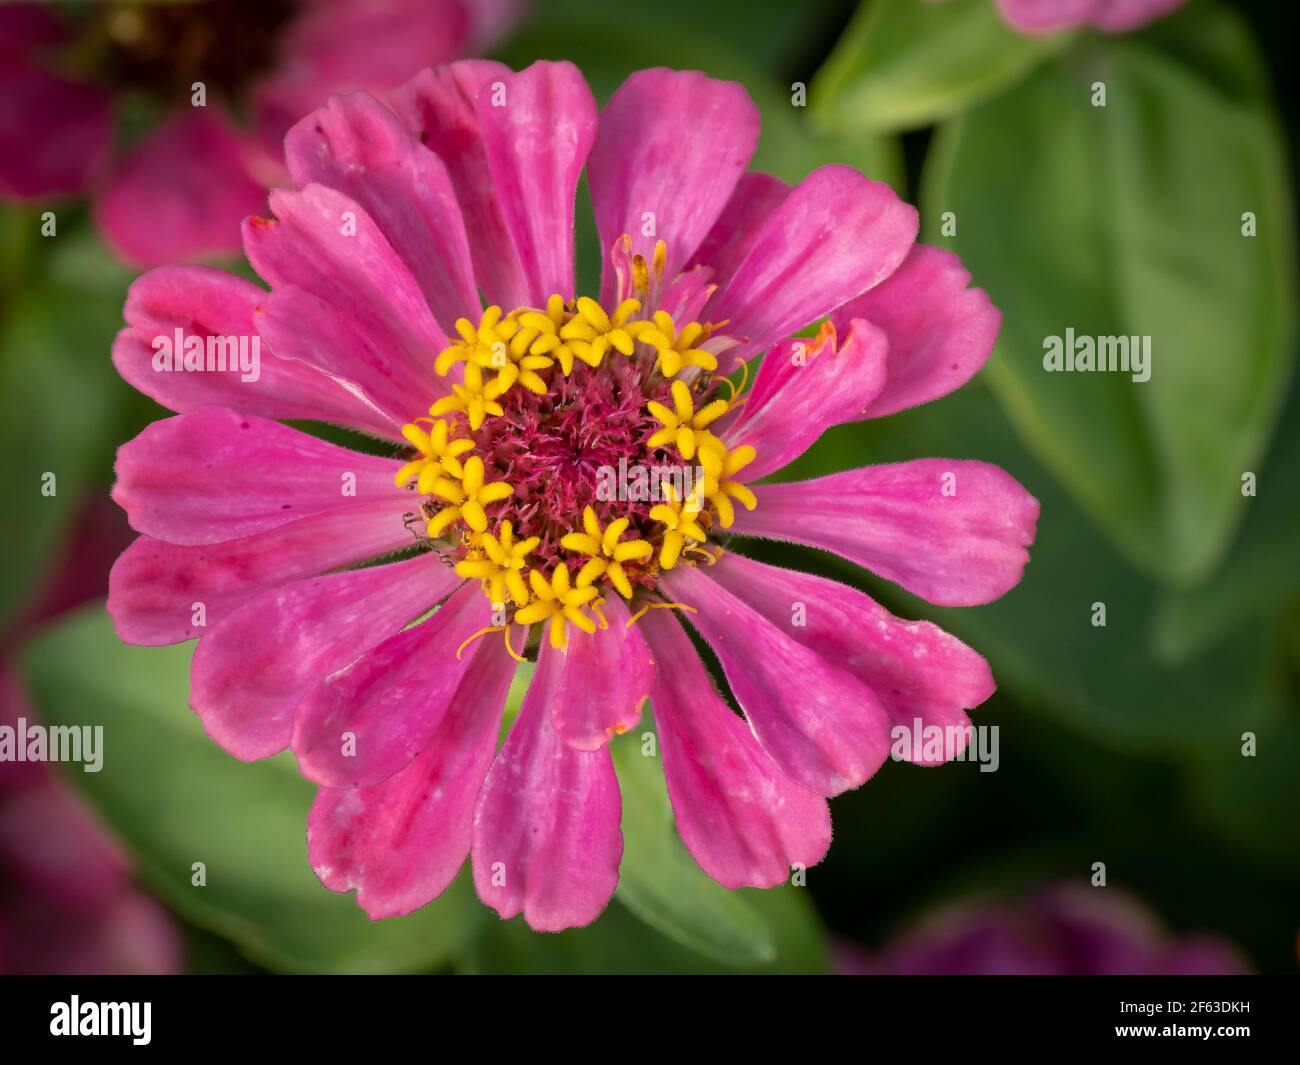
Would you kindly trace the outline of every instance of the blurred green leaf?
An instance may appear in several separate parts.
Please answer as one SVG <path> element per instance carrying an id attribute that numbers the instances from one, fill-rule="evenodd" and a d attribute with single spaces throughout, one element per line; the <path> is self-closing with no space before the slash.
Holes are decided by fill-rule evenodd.
<path id="1" fill-rule="evenodd" d="M 477 973 L 546 974 L 735 974 L 738 968 L 707 957 L 659 934 L 633 916 L 617 897 L 593 925 L 556 934 L 536 935 L 519 919 L 491 923 L 466 958 L 460 971 Z M 764 891 L 744 889 L 738 894 L 764 917 L 773 933 L 777 958 L 766 965 L 742 967 L 745 972 L 793 974 L 824 973 L 830 964 L 821 927 L 806 889 L 787 886 Z"/>
<path id="2" fill-rule="evenodd" d="M 941 128 L 927 170 L 923 203 L 930 239 L 955 249 L 1005 315 L 1000 343 L 985 376 L 1028 443 L 1132 562 L 1165 582 L 1190 584 L 1208 573 L 1224 552 L 1242 511 L 1241 473 L 1253 468 L 1268 443 L 1294 355 L 1294 238 L 1281 144 L 1270 114 L 1234 101 L 1175 62 L 1133 42 L 1112 40 L 1047 65 L 1029 82 Z M 1120 373 L 1047 373 L 1043 367 L 1045 337 L 1064 336 L 1068 326 L 1081 336 L 1151 336 L 1151 380 L 1141 384 Z M 957 218 L 957 236 L 939 237 L 940 216 L 951 210 Z M 1242 236 L 1242 214 L 1250 210 L 1258 218 L 1258 236 Z M 1090 105 L 1093 84 L 1106 84 L 1107 106 Z"/>
<path id="3" fill-rule="evenodd" d="M 763 129 L 751 169 L 769 172 L 787 181 L 798 181 L 815 167 L 834 162 L 853 166 L 872 178 L 901 188 L 903 176 L 900 150 L 896 138 L 858 134 L 848 138 L 838 131 L 816 131 L 806 120 L 806 108 L 794 104 L 794 92 L 769 68 L 756 63 L 753 55 L 737 49 L 734 38 L 705 39 L 688 18 L 675 25 L 671 12 L 656 20 L 657 33 L 627 34 L 625 21 L 617 10 L 590 10 L 577 21 L 564 21 L 558 8 L 513 37 L 501 58 L 518 69 L 542 55 L 568 58 L 580 68 L 602 105 L 633 70 L 658 66 L 701 71 L 715 78 L 738 81 L 746 87 L 762 114 Z"/>
<path id="4" fill-rule="evenodd" d="M 1300 872 L 1300 842 L 1297 838 L 1297 813 L 1300 807 L 1300 716 L 1293 712 L 1289 720 L 1275 725 L 1264 723 L 1248 730 L 1255 733 L 1255 754 L 1244 757 L 1242 735 L 1224 737 L 1226 741 L 1197 764 L 1192 791 L 1195 807 L 1206 825 L 1218 834 L 1226 845 L 1275 869 L 1295 873 Z"/>
<path id="5" fill-rule="evenodd" d="M 333 893 L 319 884 L 306 859 L 305 822 L 315 788 L 299 776 L 289 755 L 250 765 L 234 760 L 205 735 L 198 719 L 186 706 L 190 647 L 140 648 L 121 645 L 101 604 L 78 614 L 31 645 L 25 665 L 41 713 L 52 725 L 104 725 L 104 763 L 100 773 L 70 773 L 135 855 L 141 876 L 172 906 L 196 924 L 233 940 L 253 959 L 273 969 L 320 972 L 417 971 L 447 964 L 478 929 L 483 913 L 464 874 L 437 901 L 407 917 L 371 922 L 350 896 Z M 191 885 L 193 862 L 206 864 L 206 886 Z"/>
<path id="6" fill-rule="evenodd" d="M 1050 713 L 1081 734 L 1125 749 L 1187 757 L 1200 749 L 1215 748 L 1247 729 L 1259 729 L 1279 719 L 1281 700 L 1276 649 L 1263 622 L 1236 625 L 1188 664 L 1171 667 L 1152 652 L 1152 627 L 1161 589 L 1132 570 L 1096 533 L 1055 480 L 1026 456 L 1006 419 L 987 391 L 971 385 L 944 399 L 888 418 L 833 429 L 804 457 L 781 474 L 783 480 L 815 476 L 852 466 L 934 456 L 989 461 L 1018 478 L 1041 502 L 1041 515 L 1024 578 L 1016 588 L 992 604 L 964 609 L 936 608 L 830 555 L 746 543 L 746 553 L 817 569 L 861 587 L 906 616 L 931 618 L 990 658 L 996 679 L 1030 705 Z M 1093 603 L 1106 604 L 1106 626 L 1092 625 Z"/>
<path id="7" fill-rule="evenodd" d="M 989 97 L 1027 75 L 1043 59 L 1065 48 L 1072 35 L 1028 36 L 1014 32 L 1005 23 L 991 0 L 946 0 L 943 4 L 913 0 L 865 0 L 814 80 L 812 90 L 813 117 L 825 128 L 889 131 L 921 127 L 957 113 Z"/>
<path id="8" fill-rule="evenodd" d="M 0 329 L 0 392 L 7 408 L 0 424 L 0 496 L 5 500 L 6 538 L 0 572 L 0 617 L 7 619 L 26 606 L 70 535 L 69 525 L 90 486 L 107 480 L 118 441 L 116 430 L 126 391 L 109 361 L 108 348 L 120 322 L 120 304 L 63 287 L 46 286 L 26 291 Z"/>
<path id="9" fill-rule="evenodd" d="M 610 743 L 623 798 L 622 828 L 625 847 L 616 895 L 627 908 L 650 926 L 698 952 L 733 965 L 755 965 L 775 959 L 773 937 L 761 915 L 739 893 L 730 891 L 710 879 L 692 859 L 677 835 L 665 783 L 657 738 L 651 727 L 648 710 L 640 726 Z M 642 753 L 653 740 L 652 755 Z"/>
<path id="10" fill-rule="evenodd" d="M 657 62 L 679 69 L 697 69 L 709 72 L 708 57 L 712 51 L 744 56 L 754 68 L 774 72 L 784 69 L 797 70 L 802 61 L 816 56 L 826 37 L 836 31 L 850 0 L 804 0 L 796 5 L 783 0 L 657 0 L 653 8 L 632 17 L 622 5 L 580 0 L 546 0 L 531 5 L 530 17 L 505 41 L 505 59 L 520 67 L 537 58 L 567 58 L 580 65 L 601 63 L 600 51 L 590 42 L 602 40 L 609 55 L 623 54 L 628 46 L 652 48 L 665 58 Z M 536 47 L 531 43 L 543 35 L 555 41 L 550 49 Z M 569 48 L 563 45 L 564 38 L 572 39 Z"/>
<path id="11" fill-rule="evenodd" d="M 1300 599 L 1300 381 L 1295 381 L 1273 448 L 1257 475 L 1256 494 L 1247 498 L 1248 509 L 1240 533 L 1223 565 L 1204 583 L 1189 589 L 1168 589 L 1162 594 L 1155 618 L 1155 648 L 1165 661 L 1185 662 L 1232 628 L 1280 612 L 1288 603 Z"/>

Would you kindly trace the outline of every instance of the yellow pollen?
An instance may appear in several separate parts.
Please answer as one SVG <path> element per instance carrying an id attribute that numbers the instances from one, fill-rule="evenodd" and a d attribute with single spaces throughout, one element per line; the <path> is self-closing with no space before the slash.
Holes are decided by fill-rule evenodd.
<path id="1" fill-rule="evenodd" d="M 482 459 L 475 454 L 464 463 L 463 474 L 459 481 L 444 477 L 437 479 L 431 488 L 431 493 L 448 503 L 429 521 L 428 536 L 436 539 L 453 521 L 462 520 L 475 532 L 482 533 L 487 529 L 486 505 L 505 499 L 513 494 L 513 486 L 501 481 L 484 484 L 485 471 Z"/>
<path id="2" fill-rule="evenodd" d="M 481 427 L 487 415 L 501 416 L 504 412 L 497 400 L 505 390 L 498 378 L 485 383 L 482 370 L 476 363 L 465 364 L 463 384 L 452 384 L 453 394 L 439 399 L 430 408 L 430 414 L 436 417 L 455 412 L 465 412 L 471 430 L 476 431 Z"/>
<path id="3" fill-rule="evenodd" d="M 735 474 L 754 460 L 757 451 L 750 445 L 743 445 L 732 449 L 719 451 L 712 448 L 702 448 L 699 453 L 700 463 L 705 472 L 702 490 L 703 497 L 714 506 L 718 513 L 720 523 L 723 528 L 730 528 L 734 523 L 734 507 L 731 500 L 736 498 L 749 510 L 754 510 L 757 501 L 754 492 L 747 486 L 733 479 Z"/>
<path id="4" fill-rule="evenodd" d="M 728 411 L 729 405 L 725 399 L 717 398 L 696 412 L 691 391 L 683 381 L 672 381 L 671 390 L 675 410 L 671 410 L 656 401 L 650 401 L 646 406 L 652 415 L 663 427 L 650 437 L 648 444 L 651 448 L 675 444 L 683 459 L 689 461 L 695 457 L 697 449 L 725 450 L 724 446 L 714 434 L 705 431 L 708 426 Z"/>
<path id="5" fill-rule="evenodd" d="M 429 494 L 435 481 L 445 474 L 458 479 L 464 473 L 459 457 L 474 447 L 473 441 L 467 438 L 449 439 L 450 429 L 445 420 L 417 419 L 417 421 L 431 421 L 431 429 L 427 432 L 414 422 L 402 427 L 402 435 L 420 453 L 421 457 L 405 464 L 396 474 L 395 483 L 401 487 L 413 477 L 418 477 L 417 490 L 422 494 Z"/>
<path id="6" fill-rule="evenodd" d="M 624 541 L 620 539 L 631 523 L 627 518 L 617 519 L 602 530 L 592 507 L 586 506 L 583 513 L 584 532 L 569 532 L 561 540 L 562 547 L 591 557 L 582 567 L 576 579 L 577 587 L 587 587 L 604 575 L 624 598 L 631 600 L 633 589 L 623 564 L 648 559 L 653 553 L 653 545 L 647 541 L 639 539 Z"/>
<path id="7" fill-rule="evenodd" d="M 545 620 L 549 621 L 549 638 L 552 647 L 563 651 L 567 645 L 567 625 L 571 623 L 589 635 L 596 631 L 596 621 L 582 611 L 582 607 L 597 597 L 597 589 L 589 585 L 581 588 L 571 586 L 568 567 L 561 562 L 554 570 L 549 582 L 535 569 L 529 572 L 529 581 L 536 599 L 516 612 L 515 621 L 521 624 L 531 624 Z"/>
<path id="8" fill-rule="evenodd" d="M 652 346 L 657 352 L 660 369 L 665 377 L 672 378 L 686 367 L 698 367 L 711 372 L 717 368 L 717 358 L 713 353 L 697 346 L 708 339 L 713 326 L 695 322 L 688 323 L 678 331 L 670 314 L 662 310 L 656 311 L 649 326 L 639 331 L 638 339 Z"/>
<path id="9" fill-rule="evenodd" d="M 700 487 L 698 484 L 686 500 L 677 500 L 677 492 L 670 482 L 664 481 L 662 488 L 669 502 L 657 504 L 650 511 L 650 518 L 665 525 L 659 556 L 660 569 L 670 570 L 677 564 L 687 539 L 703 543 L 708 535 L 697 521 L 702 507 Z"/>
<path id="10" fill-rule="evenodd" d="M 614 250 L 621 292 L 634 294 L 609 310 L 594 299 L 551 294 L 544 308 L 488 306 L 477 319 L 457 319 L 454 336 L 435 359 L 435 371 L 444 377 L 459 365 L 459 381 L 422 416 L 401 427 L 412 456 L 394 475 L 398 486 L 411 485 L 422 497 L 429 539 L 444 538 L 457 548 L 456 575 L 477 582 L 501 617 L 460 644 L 456 655 L 487 633 L 502 632 L 507 651 L 518 661 L 525 661 L 511 642 L 512 627 L 547 622 L 550 646 L 567 652 L 571 626 L 586 634 L 610 627 L 603 606 L 610 586 L 631 607 L 644 596 L 637 586 L 678 565 L 715 565 L 725 549 L 708 541 L 709 532 L 733 527 L 737 503 L 754 510 L 756 495 L 736 476 L 757 457 L 752 445 L 727 446 L 712 426 L 747 401 L 751 366 L 739 359 L 739 383 L 724 377 L 727 399 L 711 390 L 719 354 L 736 343 L 721 332 L 728 322 L 678 322 L 665 310 L 649 312 L 659 301 L 668 263 L 667 246 L 659 240 L 650 256 L 630 255 L 630 237 L 623 236 L 622 257 Z M 561 556 L 546 575 L 528 559 L 542 544 L 541 536 L 518 537 L 506 511 L 490 514 L 489 509 L 516 494 L 512 483 L 489 480 L 484 457 L 476 454 L 477 434 L 489 418 L 506 416 L 501 400 L 516 385 L 538 396 L 568 394 L 555 369 L 568 378 L 579 361 L 597 371 L 614 352 L 632 361 L 632 375 L 643 383 L 657 371 L 667 379 L 669 399 L 648 402 L 645 409 L 659 424 L 646 449 L 671 449 L 682 462 L 696 461 L 703 470 L 686 496 L 670 482 L 663 483 L 661 500 L 647 512 L 654 531 L 633 530 L 634 515 L 616 518 L 603 527 L 593 506 L 584 507 L 580 526 L 560 536 Z M 650 600 L 631 615 L 629 627 L 655 607 L 696 612 L 686 604 Z M 511 410 L 528 399 L 517 392 L 510 400 Z"/>
<path id="11" fill-rule="evenodd" d="M 481 536 L 481 546 L 479 551 L 456 564 L 455 573 L 468 579 L 479 579 L 490 602 L 494 607 L 505 604 L 507 591 L 516 606 L 525 606 L 529 600 L 528 586 L 524 578 L 525 557 L 539 545 L 540 539 L 536 536 L 514 543 L 512 523 L 507 520 L 501 523 L 499 537 L 485 531 Z"/>

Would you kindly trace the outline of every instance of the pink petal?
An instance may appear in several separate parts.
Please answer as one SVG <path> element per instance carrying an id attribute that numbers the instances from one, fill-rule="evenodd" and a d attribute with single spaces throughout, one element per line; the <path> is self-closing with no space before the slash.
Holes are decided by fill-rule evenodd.
<path id="1" fill-rule="evenodd" d="M 812 480 L 756 487 L 758 506 L 754 511 L 738 510 L 733 531 L 740 535 L 802 543 L 836 553 L 936 604 L 948 606 L 978 605 L 999 598 L 1019 582 L 1034 538 L 1039 504 L 1016 480 L 997 467 L 973 460 L 926 459 L 852 470 Z"/>
<path id="2" fill-rule="evenodd" d="M 297 362 L 328 377 L 336 388 L 348 394 L 371 412 L 370 417 L 386 426 L 385 436 L 400 438 L 401 426 L 427 414 L 431 402 L 449 391 L 445 379 L 404 359 L 394 359 L 367 329 L 347 312 L 294 285 L 275 289 L 256 309 L 255 319 L 260 337 L 286 361 Z"/>
<path id="3" fill-rule="evenodd" d="M 967 288 L 971 278 L 956 254 L 919 243 L 895 272 L 882 283 L 840 308 L 831 319 L 842 330 L 854 319 L 865 319 L 883 331 L 888 340 L 887 382 L 866 413 L 870 417 L 880 417 L 939 398 L 962 386 L 982 368 L 993 348 L 1001 323 L 1001 315 L 983 290 Z"/>
<path id="4" fill-rule="evenodd" d="M 579 750 L 595 751 L 636 724 L 640 717 L 641 705 L 649 695 L 654 675 L 654 661 L 637 628 L 628 628 L 629 613 L 622 601 L 610 596 L 602 607 L 609 626 L 591 635 L 574 633 L 556 681 L 551 703 L 553 710 L 551 725 L 569 745 Z"/>
<path id="5" fill-rule="evenodd" d="M 597 117 L 595 101 L 579 70 L 569 62 L 538 61 L 519 73 L 504 77 L 501 97 L 493 91 L 479 92 L 476 109 L 490 172 L 502 214 L 522 264 L 530 304 L 543 306 L 550 294 L 559 293 L 567 299 L 575 295 L 574 260 L 574 202 L 578 180 L 596 135 Z"/>
<path id="6" fill-rule="evenodd" d="M 320 788 L 308 820 L 308 856 L 323 885 L 337 892 L 357 889 L 357 903 L 374 919 L 410 913 L 440 895 L 452 881 L 469 853 L 476 798 L 496 749 L 502 711 L 515 670 L 514 663 L 497 640 L 481 642 L 447 712 L 425 750 L 409 766 L 380 784 L 363 788 Z"/>
<path id="7" fill-rule="evenodd" d="M 1129 33 L 1180 8 L 1187 0 L 1103 0 L 1100 10 L 1094 17 L 1094 25 L 1103 32 L 1113 34 Z"/>
<path id="8" fill-rule="evenodd" d="M 364 208 L 411 272 L 444 332 L 454 332 L 454 321 L 480 306 L 467 241 L 454 190 L 441 159 L 417 141 L 390 110 L 364 92 L 336 97 L 294 125 L 285 141 L 286 162 L 296 184 L 318 183 L 340 191 Z"/>
<path id="9" fill-rule="evenodd" d="M 965 711 L 979 705 L 992 695 L 996 687 L 988 664 L 979 654 L 929 621 L 910 622 L 894 616 L 862 592 L 830 580 L 752 561 L 730 552 L 709 570 L 709 576 L 772 623 L 831 663 L 851 673 L 873 691 L 894 725 L 913 729 L 918 718 L 922 727 L 964 727 L 970 723 Z M 927 765 L 922 750 L 912 747 L 916 762 Z M 959 741 L 953 753 L 965 747 L 965 732 L 953 736 Z M 796 625 L 795 607 L 802 604 Z"/>
<path id="10" fill-rule="evenodd" d="M 587 170 L 601 247 L 608 248 L 625 233 L 632 237 L 632 252 L 651 260 L 658 239 L 665 241 L 667 249 L 666 279 L 676 277 L 714 225 L 746 168 L 758 142 L 760 119 L 758 110 L 741 84 L 715 80 L 702 74 L 657 68 L 633 72 L 612 96 L 600 115 L 599 130 Z M 614 278 L 607 268 L 602 288 L 606 302 L 614 298 Z M 653 233 L 645 234 L 647 212 L 652 217 Z"/>
<path id="11" fill-rule="evenodd" d="M 785 880 L 795 862 L 811 868 L 825 856 L 832 836 L 827 801 L 782 776 L 746 727 L 717 694 L 690 641 L 678 623 L 662 611 L 652 611 L 638 623 L 663 668 L 658 672 L 653 695 L 655 718 L 662 747 L 665 777 L 678 830 L 688 849 L 707 874 L 727 888 L 775 886 Z"/>
<path id="12" fill-rule="evenodd" d="M 350 663 L 449 595 L 461 581 L 441 559 L 431 551 L 406 561 L 337 573 L 275 587 L 248 600 L 199 642 L 192 662 L 190 703 L 210 736 L 235 757 L 250 761 L 276 754 L 290 744 L 295 708 L 307 688 Z"/>
<path id="13" fill-rule="evenodd" d="M 728 682 L 759 744 L 788 778 L 819 795 L 834 795 L 862 784 L 881 766 L 889 752 L 888 718 L 874 694 L 858 680 L 809 649 L 694 567 L 679 567 L 665 576 L 663 583 L 675 600 L 698 610 L 688 618 L 717 654 Z"/>
<path id="14" fill-rule="evenodd" d="M 551 727 L 562 655 L 546 645 L 541 649 L 536 670 L 519 715 L 480 792 L 475 813 L 472 852 L 473 875 L 479 897 L 507 920 L 521 912 L 534 931 L 558 931 L 591 923 L 604 910 L 615 888 L 624 844 L 620 830 L 621 802 L 609 748 L 591 752 L 576 751 Z"/>
<path id="15" fill-rule="evenodd" d="M 414 535 L 403 526 L 403 515 L 415 505 L 412 497 L 399 495 L 394 498 L 357 503 L 309 517 L 245 538 L 213 545 L 181 546 L 141 536 L 118 558 L 110 575 L 107 607 L 120 638 L 127 643 L 149 645 L 172 644 L 199 637 L 262 590 L 339 567 L 357 564 L 411 546 Z M 196 606 L 202 604 L 205 626 L 195 625 Z"/>
<path id="16" fill-rule="evenodd" d="M 729 320 L 728 333 L 745 337 L 746 342 L 728 353 L 731 363 L 724 360 L 722 370 L 796 332 L 888 277 L 901 263 L 915 240 L 919 221 L 915 209 L 903 203 L 887 184 L 872 182 L 850 167 L 831 165 L 814 170 L 769 215 L 747 255 L 706 308 L 708 320 Z"/>
<path id="17" fill-rule="evenodd" d="M 802 454 L 830 427 L 862 418 L 885 383 L 888 345 L 884 334 L 870 323 L 857 319 L 847 325 L 844 343 L 838 346 L 834 328 L 826 328 L 816 339 L 791 339 L 777 344 L 763 359 L 748 399 L 737 420 L 724 426 L 722 436 L 729 446 L 747 444 L 756 447 L 758 457 L 738 474 L 739 480 L 751 481 L 783 468 Z"/>
<path id="18" fill-rule="evenodd" d="M 178 544 L 215 544 L 271 529 L 302 518 L 365 500 L 410 499 L 410 495 L 393 484 L 400 463 L 342 448 L 278 423 L 216 407 L 205 407 L 152 423 L 118 451 L 113 499 L 128 513 L 133 529 Z"/>
<path id="19" fill-rule="evenodd" d="M 314 782 L 331 787 L 367 786 L 382 782 L 410 764 L 427 747 L 443 719 L 474 656 L 456 657 L 460 645 L 491 620 L 489 606 L 477 585 L 466 585 L 424 622 L 395 634 L 306 691 L 297 709 L 291 743 L 302 773 Z"/>
<path id="20" fill-rule="evenodd" d="M 248 149 L 226 115 L 216 105 L 200 108 L 186 107 L 135 145 L 94 200 L 96 221 L 115 251 L 132 263 L 148 266 L 215 255 L 234 256 L 240 251 L 240 221 L 264 208 L 266 190 L 250 176 L 246 159 Z"/>
<path id="21" fill-rule="evenodd" d="M 690 266 L 701 265 L 712 269 L 714 279 L 723 282 L 729 279 L 748 255 L 767 220 L 790 193 L 790 186 L 779 178 L 759 172 L 749 172 L 742 175 L 721 213 L 690 261 Z"/>
<path id="22" fill-rule="evenodd" d="M 375 346 L 432 376 L 434 359 L 447 342 L 414 278 L 369 214 L 348 196 L 320 185 L 309 185 L 300 190 L 276 189 L 269 198 L 278 222 L 255 217 L 244 223 L 245 250 L 254 269 L 274 288 L 296 285 L 338 308 L 369 333 Z"/>
<path id="23" fill-rule="evenodd" d="M 241 372 L 214 370 L 171 371 L 154 369 L 157 338 L 171 339 L 174 350 L 176 330 L 181 329 L 182 347 L 190 337 L 206 338 L 258 337 L 252 313 L 267 292 L 243 279 L 211 267 L 196 265 L 155 268 L 138 278 L 129 289 L 124 314 L 127 325 L 118 335 L 113 347 L 113 361 L 120 374 L 132 386 L 173 411 L 183 412 L 212 403 L 241 412 L 278 420 L 304 419 L 329 421 L 398 440 L 399 427 L 315 369 L 297 361 L 279 358 L 259 339 L 258 379 L 245 381 Z"/>
<path id="24" fill-rule="evenodd" d="M 1041 34 L 1076 28 L 1089 22 L 1101 8 L 1106 0 L 995 0 L 1004 19 L 1015 29 L 1026 34 Z"/>
<path id="25" fill-rule="evenodd" d="M 70 196 L 82 192 L 106 156 L 111 137 L 110 95 L 100 88 L 73 82 L 34 66 L 15 53 L 0 55 L 0 98 L 6 102 L 0 113 L 0 197 L 23 199 Z"/>
<path id="26" fill-rule="evenodd" d="M 529 302 L 529 292 L 522 265 L 493 185 L 476 107 L 480 88 L 487 87 L 489 95 L 513 73 L 502 64 L 480 60 L 466 60 L 423 71 L 392 93 L 392 105 L 410 129 L 444 162 L 457 197 L 467 233 L 475 277 L 488 303 L 514 309 Z"/>
<path id="27" fill-rule="evenodd" d="M 1089 25 L 1109 34 L 1128 33 L 1164 16 L 1182 6 L 1187 0 L 996 0 L 1005 20 L 1015 29 L 1024 34 L 1035 35 L 1075 29 Z"/>

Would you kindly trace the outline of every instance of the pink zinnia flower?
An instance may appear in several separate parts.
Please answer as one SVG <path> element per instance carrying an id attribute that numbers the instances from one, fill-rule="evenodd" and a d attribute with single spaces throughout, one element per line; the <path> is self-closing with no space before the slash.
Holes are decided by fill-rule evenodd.
<path id="1" fill-rule="evenodd" d="M 285 181 L 280 148 L 288 126 L 335 92 L 363 89 L 381 95 L 430 64 L 481 51 L 519 16 L 524 0 L 313 0 L 282 12 L 283 5 L 214 0 L 210 3 L 106 10 L 91 16 L 84 30 L 97 51 L 110 51 L 109 74 L 117 91 L 60 73 L 75 45 L 72 28 L 39 4 L 0 6 L 0 93 L 8 103 L 0 113 L 0 195 L 23 200 L 75 195 L 92 184 L 95 221 L 120 257 L 143 266 L 238 252 L 241 219 L 265 208 L 266 186 Z M 113 96 L 125 96 L 135 86 L 166 100 L 170 115 L 110 164 Z M 206 106 L 191 106 L 191 85 L 203 81 L 208 97 Z M 249 114 L 242 127 L 230 117 L 229 107 Z"/>
<path id="2" fill-rule="evenodd" d="M 1184 4 L 1187 0 L 996 0 L 1000 13 L 1010 26 L 1023 34 L 1036 35 L 1089 27 L 1111 34 L 1129 33 L 1170 13 Z"/>
<path id="3" fill-rule="evenodd" d="M 114 495 L 142 536 L 115 565 L 108 604 L 123 640 L 158 645 L 196 638 L 191 703 L 216 741 L 244 760 L 292 748 L 304 774 L 322 786 L 308 822 L 310 859 L 327 887 L 350 890 L 373 917 L 407 913 L 441 893 L 470 853 L 481 899 L 546 931 L 592 922 L 614 891 L 622 849 L 619 792 L 607 741 L 636 724 L 644 698 L 652 697 L 676 826 L 703 870 L 727 887 L 770 886 L 825 855 L 831 834 L 826 798 L 864 783 L 888 756 L 892 723 L 958 724 L 995 689 L 985 659 L 930 623 L 902 621 L 852 587 L 748 560 L 732 551 L 734 535 L 796 541 L 836 552 L 938 604 L 984 604 L 1019 582 L 1039 505 L 1002 470 L 976 461 L 928 460 L 864 468 L 794 484 L 761 484 L 833 425 L 919 405 L 961 386 L 987 359 L 1001 318 L 951 253 L 915 244 L 918 215 L 888 188 L 840 165 L 820 168 L 795 187 L 746 169 L 760 132 L 758 112 L 740 85 L 661 68 L 633 73 L 600 114 L 577 68 L 543 61 L 517 74 L 494 62 L 466 61 L 424 72 L 391 96 L 396 114 L 366 94 L 337 97 L 289 131 L 285 154 L 297 187 L 271 193 L 275 219 L 246 222 L 245 251 L 271 292 L 208 267 L 159 268 L 133 285 L 113 359 L 127 381 L 181 414 L 154 424 L 119 451 Z M 245 384 L 232 372 L 155 372 L 155 338 L 179 331 L 201 349 L 206 337 L 257 334 L 264 348 L 259 379 Z M 575 291 L 573 197 L 585 164 L 605 261 L 599 300 Z M 360 454 L 277 423 L 276 418 L 328 420 L 397 444 L 397 458 Z M 501 710 L 519 656 L 535 653 L 538 663 L 518 719 L 498 753 Z M 745 719 L 719 695 L 673 608 L 713 647 Z M 746 393 L 747 360 L 766 352 Z M 828 316 L 814 337 L 791 334 Z"/>

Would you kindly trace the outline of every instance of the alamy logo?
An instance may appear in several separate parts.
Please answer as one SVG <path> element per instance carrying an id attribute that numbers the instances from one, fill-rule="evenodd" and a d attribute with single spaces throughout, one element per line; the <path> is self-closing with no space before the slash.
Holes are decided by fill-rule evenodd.
<path id="1" fill-rule="evenodd" d="M 926 724 L 918 716 L 909 724 L 897 724 L 891 728 L 891 758 L 896 761 L 936 763 L 958 761 L 978 761 L 980 773 L 996 772 L 1000 765 L 999 744 L 999 726 L 947 725 Z"/>
<path id="2" fill-rule="evenodd" d="M 661 502 L 667 500 L 687 500 L 687 512 L 698 512 L 703 505 L 696 492 L 705 483 L 706 473 L 702 466 L 628 464 L 626 457 L 620 457 L 618 467 L 603 465 L 597 468 L 596 498 L 601 501 Z"/>
<path id="3" fill-rule="evenodd" d="M 133 1045 L 149 1045 L 151 1038 L 151 1003 L 103 1002 L 81 1002 L 79 996 L 73 995 L 69 1002 L 54 1002 L 51 1007 L 50 1033 L 54 1036 L 131 1036 Z"/>
<path id="4" fill-rule="evenodd" d="M 1133 382 L 1147 382 L 1151 375 L 1151 336 L 1076 336 L 1072 328 L 1067 328 L 1063 337 L 1055 335 L 1044 337 L 1043 369 L 1048 372 L 1115 372 L 1130 373 Z"/>
<path id="5" fill-rule="evenodd" d="M 80 762 L 85 772 L 100 772 L 103 760 L 103 726 L 45 726 L 38 724 L 29 724 L 25 718 L 20 716 L 15 725 L 0 725 L 0 762 Z"/>
<path id="6" fill-rule="evenodd" d="M 260 335 L 223 336 L 211 335 L 204 337 L 192 334 L 187 337 L 181 327 L 176 327 L 172 336 L 158 335 L 150 342 L 153 348 L 152 367 L 155 372 L 230 372 L 239 374 L 242 382 L 256 382 L 260 377 Z"/>

